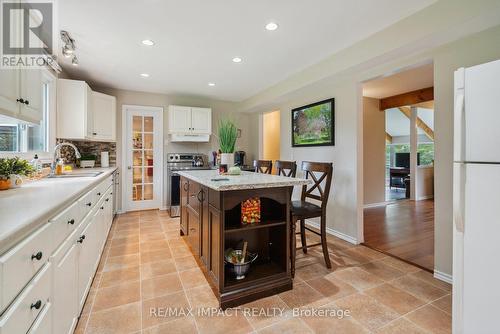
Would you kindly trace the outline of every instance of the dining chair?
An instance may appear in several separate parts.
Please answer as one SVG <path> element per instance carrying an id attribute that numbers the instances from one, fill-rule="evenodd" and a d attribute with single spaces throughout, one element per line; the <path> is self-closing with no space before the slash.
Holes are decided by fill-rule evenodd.
<path id="1" fill-rule="evenodd" d="M 295 161 L 288 161 L 276 160 L 275 162 L 275 166 L 277 174 L 278 175 L 288 177 L 295 177 L 296 175 L 297 165 Z"/>
<path id="2" fill-rule="evenodd" d="M 328 251 L 326 235 L 326 211 L 331 185 L 333 173 L 333 163 L 312 162 L 304 161 L 301 166 L 306 179 L 312 179 L 314 183 L 310 186 L 306 185 L 302 186 L 301 199 L 296 201 L 291 201 L 291 214 L 292 218 L 291 231 L 291 273 L 293 278 L 295 274 L 295 269 L 296 251 L 301 248 L 303 253 L 307 253 L 307 248 L 321 245 L 327 269 L 331 268 L 331 264 Z M 311 218 L 315 218 L 320 216 L 320 232 L 305 226 L 305 220 Z M 306 236 L 306 230 L 320 236 L 321 241 L 318 243 L 307 245 Z M 300 234 L 301 238 L 301 247 L 296 248 L 296 234 Z M 300 220 L 300 232 L 296 233 L 296 222 Z M 308 199 L 316 201 L 316 203 L 306 200 Z"/>
<path id="3" fill-rule="evenodd" d="M 271 174 L 272 172 L 272 161 L 270 160 L 254 160 L 253 162 L 253 166 L 255 170 L 256 173 Z"/>

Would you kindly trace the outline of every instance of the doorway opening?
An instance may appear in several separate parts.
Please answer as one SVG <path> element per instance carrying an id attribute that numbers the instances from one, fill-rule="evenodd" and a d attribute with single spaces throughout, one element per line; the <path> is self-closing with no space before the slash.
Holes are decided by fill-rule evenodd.
<path id="1" fill-rule="evenodd" d="M 364 193 L 363 228 L 365 245 L 414 264 L 429 271 L 433 271 L 434 265 L 434 112 L 433 89 L 433 64 L 431 63 L 363 83 L 363 180 Z"/>
<path id="2" fill-rule="evenodd" d="M 262 116 L 262 150 L 261 159 L 266 160 L 272 160 L 273 162 L 280 159 L 280 110 L 264 113 Z M 273 174 L 274 172 L 274 166 L 273 168 Z"/>

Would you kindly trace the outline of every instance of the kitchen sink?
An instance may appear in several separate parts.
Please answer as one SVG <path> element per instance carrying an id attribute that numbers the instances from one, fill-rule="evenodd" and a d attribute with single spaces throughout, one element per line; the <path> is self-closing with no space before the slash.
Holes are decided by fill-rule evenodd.
<path id="1" fill-rule="evenodd" d="M 65 173 L 58 175 L 49 175 L 48 178 L 69 178 L 88 177 L 96 177 L 102 174 L 103 172 L 101 171 L 97 171 L 99 172 L 77 172 Z"/>

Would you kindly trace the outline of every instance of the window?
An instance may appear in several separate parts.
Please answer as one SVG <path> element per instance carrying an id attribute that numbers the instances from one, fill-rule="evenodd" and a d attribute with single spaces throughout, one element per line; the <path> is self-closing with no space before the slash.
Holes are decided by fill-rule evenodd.
<path id="1" fill-rule="evenodd" d="M 7 153 L 24 153 L 32 151 L 41 152 L 48 152 L 49 132 L 49 116 L 51 87 L 50 82 L 44 82 L 42 86 L 42 120 L 38 123 L 31 123 L 11 117 L 0 115 L 0 152 Z"/>

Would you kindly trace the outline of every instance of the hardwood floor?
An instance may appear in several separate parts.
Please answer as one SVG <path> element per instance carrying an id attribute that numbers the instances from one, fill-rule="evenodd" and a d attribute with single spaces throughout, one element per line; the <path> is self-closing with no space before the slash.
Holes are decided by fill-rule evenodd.
<path id="1" fill-rule="evenodd" d="M 434 267 L 434 200 L 415 201 L 403 200 L 393 204 L 372 208 L 368 208 L 364 210 L 364 229 L 365 245 L 374 249 L 381 251 L 417 265 L 432 272 Z"/>

